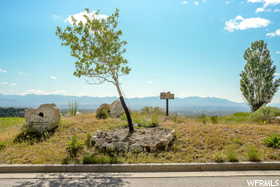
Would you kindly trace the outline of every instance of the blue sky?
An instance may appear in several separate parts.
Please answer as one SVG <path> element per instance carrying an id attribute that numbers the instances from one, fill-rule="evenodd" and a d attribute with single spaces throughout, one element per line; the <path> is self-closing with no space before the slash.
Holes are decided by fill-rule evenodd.
<path id="1" fill-rule="evenodd" d="M 105 0 L 101 1 L 85 0 L 50 0 L 46 1 L 28 0 L 14 0 L 10 1 L 2 1 L 0 9 L 1 24 L 0 35 L 0 93 L 7 94 L 53 94 L 99 96 L 116 96 L 117 92 L 114 87 L 108 84 L 94 86 L 87 84 L 85 80 L 76 78 L 72 74 L 74 70 L 74 59 L 70 56 L 69 49 L 62 46 L 55 34 L 56 26 L 65 26 L 67 17 L 81 12 L 86 8 L 93 10 L 100 10 L 102 14 L 110 15 L 116 7 L 120 9 L 120 28 L 124 31 L 123 39 L 128 41 L 126 56 L 132 69 L 131 75 L 122 78 L 122 86 L 126 97 L 156 96 L 162 91 L 173 91 L 177 97 L 195 96 L 212 97 L 219 97 L 241 102 L 243 102 L 239 87 L 239 75 L 244 66 L 243 55 L 244 51 L 254 40 L 264 40 L 268 43 L 272 57 L 280 72 L 280 5 L 280 0 L 188 0 L 184 1 L 178 0 L 155 0 L 151 1 L 145 0 Z M 274 102 L 280 102 L 280 94 L 276 94 Z"/>

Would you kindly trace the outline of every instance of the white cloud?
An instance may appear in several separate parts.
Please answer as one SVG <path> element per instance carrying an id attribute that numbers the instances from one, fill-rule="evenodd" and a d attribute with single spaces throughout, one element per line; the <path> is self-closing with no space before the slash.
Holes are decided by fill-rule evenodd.
<path id="1" fill-rule="evenodd" d="M 50 76 L 50 79 L 55 80 L 58 78 L 55 76 Z"/>
<path id="2" fill-rule="evenodd" d="M 26 95 L 30 94 L 39 95 L 56 95 L 65 94 L 66 92 L 65 90 L 61 90 L 47 91 L 40 90 L 34 89 L 29 89 L 31 90 L 26 90 L 26 91 L 20 94 L 21 95 Z"/>
<path id="3" fill-rule="evenodd" d="M 270 6 L 273 5 L 271 6 L 276 5 L 280 4 L 280 0 L 264 0 L 264 7 Z"/>
<path id="4" fill-rule="evenodd" d="M 266 19 L 257 17 L 253 18 L 244 18 L 241 16 L 236 16 L 235 18 L 225 22 L 225 30 L 232 32 L 236 30 L 244 30 L 251 29 L 262 28 L 268 26 L 270 23 L 270 21 Z"/>
<path id="5" fill-rule="evenodd" d="M 250 3 L 263 3 L 263 8 L 265 8 L 269 6 L 274 6 L 280 4 L 280 0 L 246 0 Z"/>
<path id="6" fill-rule="evenodd" d="M 0 73 L 6 73 L 7 71 L 8 70 L 2 69 L 0 67 Z"/>
<path id="7" fill-rule="evenodd" d="M 194 5 L 198 6 L 199 5 L 199 1 L 194 1 Z"/>
<path id="8" fill-rule="evenodd" d="M 180 4 L 184 5 L 188 4 L 188 1 L 185 0 L 180 2 L 182 3 Z"/>
<path id="9" fill-rule="evenodd" d="M 85 11 L 69 16 L 66 20 L 67 22 L 73 25 L 74 23 L 72 19 L 72 16 L 79 24 L 79 22 L 86 23 L 87 21 L 88 20 L 84 17 L 87 16 L 88 16 L 90 20 L 91 19 L 99 19 L 97 20 L 106 19 L 109 17 L 106 15 L 98 14 L 97 16 L 96 12 L 89 12 L 89 13 Z"/>
<path id="10" fill-rule="evenodd" d="M 265 12 L 266 10 L 263 8 L 257 8 L 256 11 L 257 13 L 261 12 Z"/>
<path id="11" fill-rule="evenodd" d="M 228 0 L 224 2 L 226 3 L 224 4 L 228 5 L 232 2 Z"/>
<path id="12" fill-rule="evenodd" d="M 276 51 L 276 54 L 280 54 L 280 51 Z"/>
<path id="13" fill-rule="evenodd" d="M 8 85 L 10 83 L 6 82 L 1 82 L 0 85 Z"/>
<path id="14" fill-rule="evenodd" d="M 153 81 L 148 81 L 145 83 L 149 84 L 153 84 Z"/>
<path id="15" fill-rule="evenodd" d="M 267 33 L 266 36 L 271 37 L 273 37 L 280 36 L 280 29 L 277 29 L 275 32 Z"/>
<path id="16" fill-rule="evenodd" d="M 14 83 L 4 82 L 0 82 L 0 85 L 3 86 L 16 86 L 18 84 Z"/>

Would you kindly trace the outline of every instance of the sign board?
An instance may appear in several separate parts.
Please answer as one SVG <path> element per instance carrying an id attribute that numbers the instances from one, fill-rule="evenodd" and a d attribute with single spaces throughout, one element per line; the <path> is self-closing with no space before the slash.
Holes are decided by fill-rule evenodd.
<path id="1" fill-rule="evenodd" d="M 160 95 L 160 99 L 174 99 L 175 97 L 175 95 L 169 92 L 161 92 Z"/>

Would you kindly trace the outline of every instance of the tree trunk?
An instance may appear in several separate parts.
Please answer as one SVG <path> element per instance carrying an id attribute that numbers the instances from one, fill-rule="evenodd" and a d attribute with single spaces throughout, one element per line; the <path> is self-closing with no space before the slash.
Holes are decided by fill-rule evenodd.
<path id="1" fill-rule="evenodd" d="M 131 135 L 134 131 L 134 129 L 131 116 L 128 108 L 126 104 L 120 88 L 119 85 L 119 84 L 117 81 L 116 85 L 119 95 L 120 101 L 125 113 L 127 120 L 129 129 L 129 133 L 131 133 Z"/>
<path id="2" fill-rule="evenodd" d="M 258 110 L 258 109 L 264 105 L 264 103 L 260 103 L 258 104 L 252 105 L 251 107 L 251 111 L 254 112 Z"/>

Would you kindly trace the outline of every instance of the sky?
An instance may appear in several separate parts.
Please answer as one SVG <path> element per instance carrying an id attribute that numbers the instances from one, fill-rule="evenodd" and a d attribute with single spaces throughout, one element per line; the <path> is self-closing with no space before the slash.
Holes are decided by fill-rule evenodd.
<path id="1" fill-rule="evenodd" d="M 244 66 L 243 53 L 254 40 L 264 40 L 268 45 L 274 62 L 280 76 L 280 0 L 143 0 L 104 0 L 100 1 L 88 0 L 50 0 L 46 1 L 30 0 L 13 0 L 1 2 L 0 9 L 1 26 L 0 33 L 0 94 L 56 94 L 82 96 L 118 96 L 115 87 L 109 84 L 95 85 L 90 85 L 82 78 L 73 77 L 75 59 L 70 56 L 70 50 L 62 45 L 55 33 L 57 26 L 66 27 L 68 17 L 83 12 L 86 7 L 93 11 L 99 10 L 104 15 L 111 15 L 116 8 L 120 9 L 119 27 L 123 32 L 123 39 L 128 42 L 127 51 L 125 55 L 132 70 L 128 76 L 124 76 L 121 81 L 125 97 L 135 97 L 158 96 L 161 91 L 171 91 L 178 97 L 198 96 L 205 97 L 218 97 L 240 102 L 244 102 L 240 90 L 240 73 Z M 273 99 L 274 103 L 280 103 L 280 90 Z"/>

